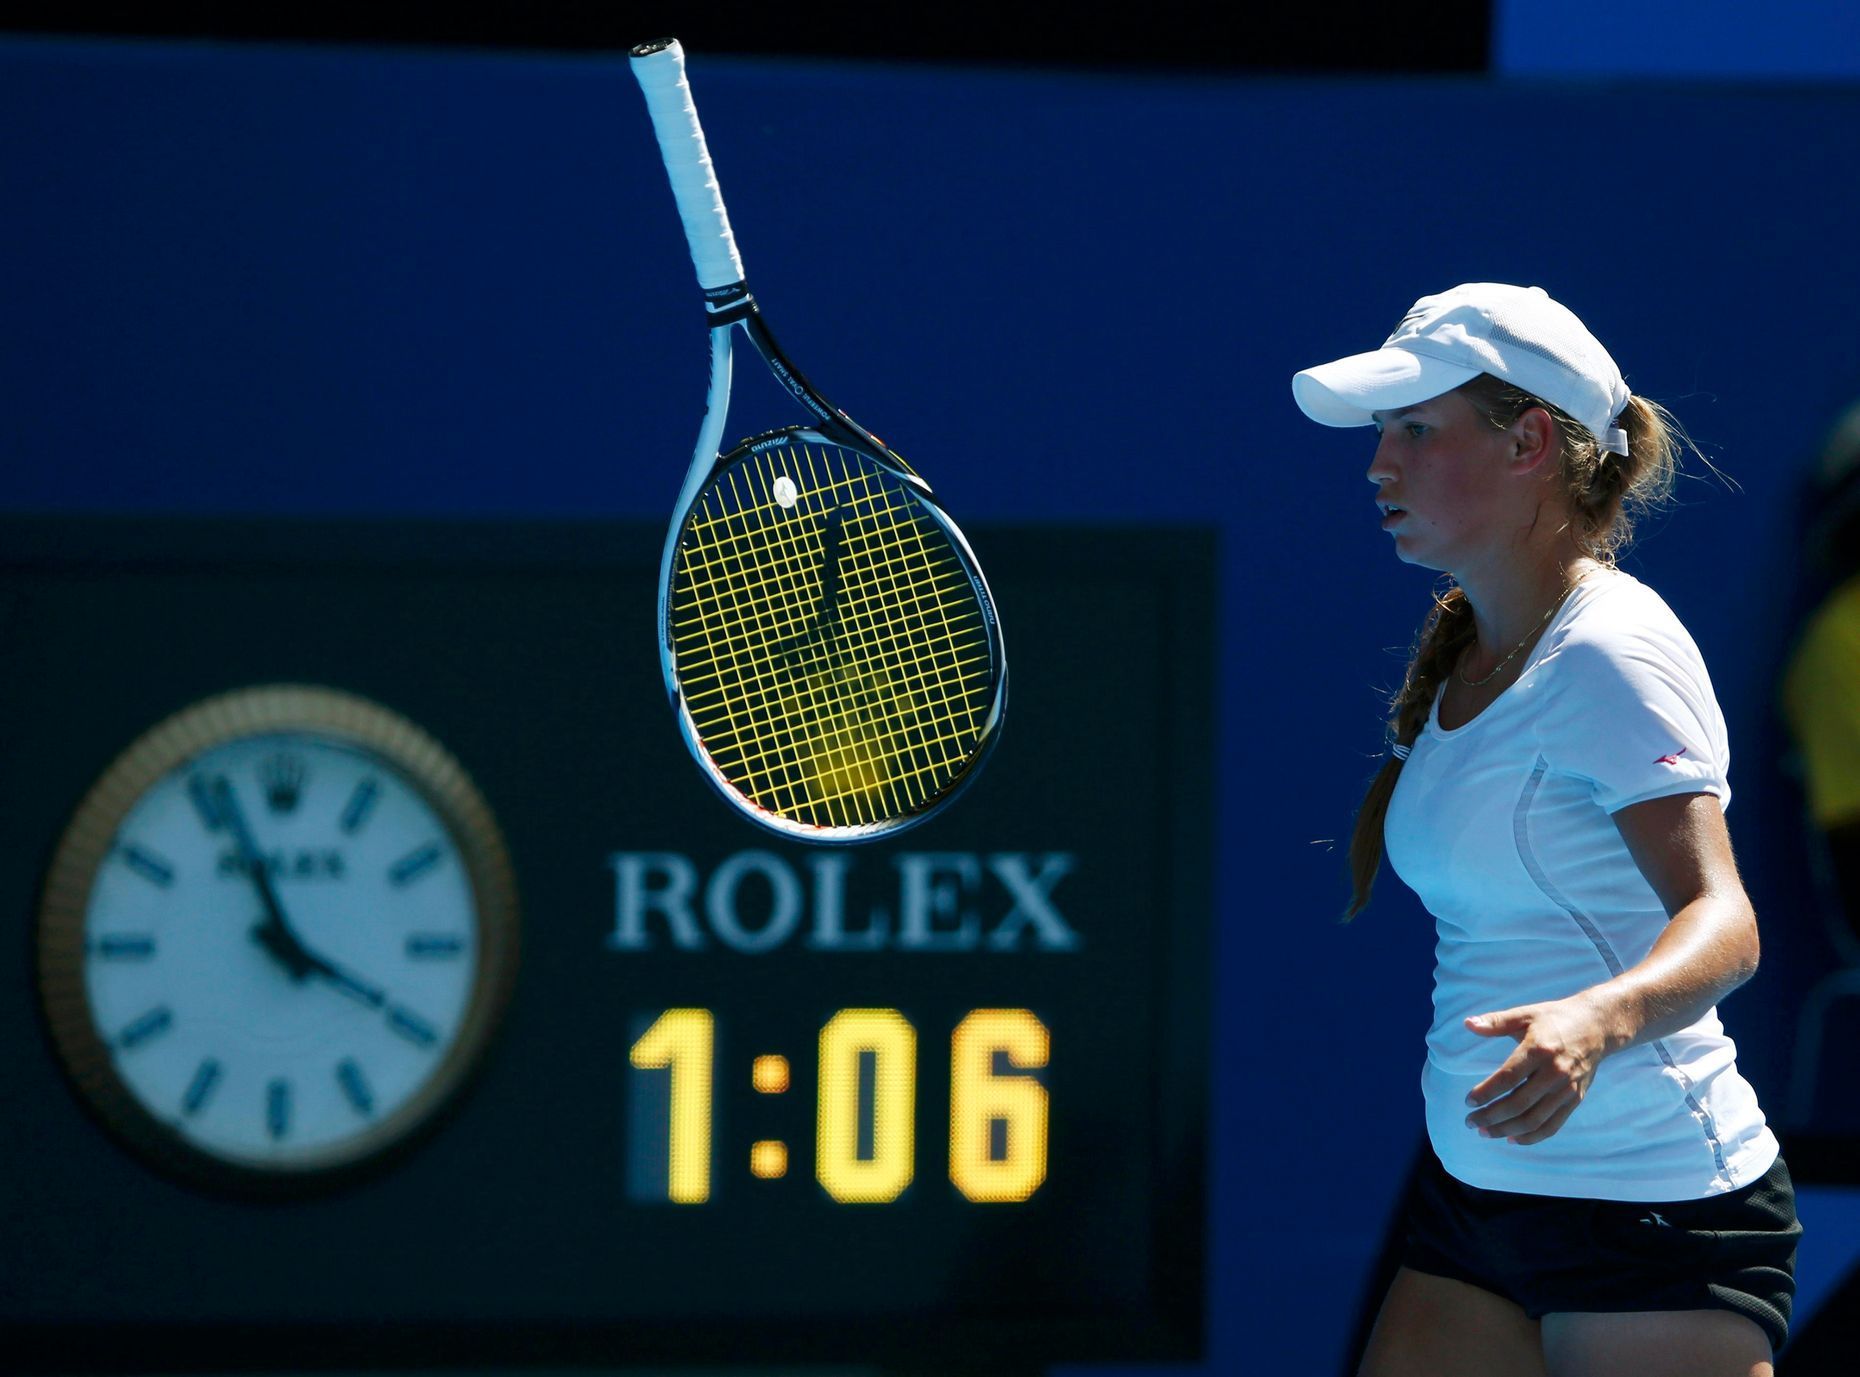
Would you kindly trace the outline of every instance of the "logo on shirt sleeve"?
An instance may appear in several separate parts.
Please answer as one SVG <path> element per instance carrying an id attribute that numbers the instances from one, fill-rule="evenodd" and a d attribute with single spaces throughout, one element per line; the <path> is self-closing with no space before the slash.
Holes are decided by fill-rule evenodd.
<path id="1" fill-rule="evenodd" d="M 1656 758 L 1654 763 L 1670 765 L 1676 765 L 1680 763 L 1680 757 L 1685 756 L 1687 748 L 1681 747 L 1676 752 Z"/>

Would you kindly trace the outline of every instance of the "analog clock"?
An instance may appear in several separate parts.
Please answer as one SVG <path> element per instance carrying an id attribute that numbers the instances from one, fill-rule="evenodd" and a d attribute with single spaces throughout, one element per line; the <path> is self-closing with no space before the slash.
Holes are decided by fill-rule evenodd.
<path id="1" fill-rule="evenodd" d="M 433 739 L 396 713 L 348 693 L 302 686 L 261 686 L 205 699 L 152 728 L 112 763 L 79 806 L 54 853 L 41 904 L 38 957 L 41 995 L 53 1041 L 78 1091 L 122 1140 L 158 1165 L 210 1184 L 258 1189 L 327 1183 L 406 1144 L 454 1098 L 486 1051 L 512 987 L 517 951 L 516 889 L 506 850 L 491 811 L 459 764 Z"/>

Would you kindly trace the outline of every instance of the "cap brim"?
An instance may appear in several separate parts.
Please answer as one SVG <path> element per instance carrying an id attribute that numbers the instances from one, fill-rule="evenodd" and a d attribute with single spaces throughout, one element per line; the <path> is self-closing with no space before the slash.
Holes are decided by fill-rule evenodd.
<path id="1" fill-rule="evenodd" d="M 1294 396 L 1302 411 L 1313 421 L 1332 427 L 1364 426 L 1373 423 L 1373 413 L 1415 405 L 1448 392 L 1479 375 L 1481 370 L 1446 362 L 1399 348 L 1387 347 L 1298 372 L 1293 379 Z"/>

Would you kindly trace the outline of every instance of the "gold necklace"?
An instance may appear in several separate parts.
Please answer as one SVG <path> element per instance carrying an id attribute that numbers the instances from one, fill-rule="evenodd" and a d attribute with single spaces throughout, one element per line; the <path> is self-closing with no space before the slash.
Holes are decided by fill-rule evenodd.
<path id="1" fill-rule="evenodd" d="M 1471 688 L 1480 687 L 1488 683 L 1504 669 L 1544 627 L 1582 579 L 1578 578 L 1575 582 L 1566 585 L 1558 597 L 1550 606 L 1538 624 L 1490 671 L 1479 679 L 1467 679 L 1462 662 L 1456 666 L 1456 673 L 1462 683 Z"/>

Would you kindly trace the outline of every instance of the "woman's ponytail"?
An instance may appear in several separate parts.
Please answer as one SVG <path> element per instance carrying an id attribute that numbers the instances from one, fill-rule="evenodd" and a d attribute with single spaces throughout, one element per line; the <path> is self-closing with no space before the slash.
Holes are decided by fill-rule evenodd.
<path id="1" fill-rule="evenodd" d="M 1455 586 L 1436 596 L 1436 603 L 1423 626 L 1401 688 L 1394 700 L 1389 721 L 1392 743 L 1405 749 L 1412 746 L 1428 719 L 1436 693 L 1475 635 L 1473 609 L 1463 590 Z M 1383 828 L 1387 809 L 1402 768 L 1402 759 L 1392 752 L 1372 781 L 1358 812 L 1348 855 L 1354 892 L 1344 920 L 1352 919 L 1367 905 L 1383 854 Z"/>

